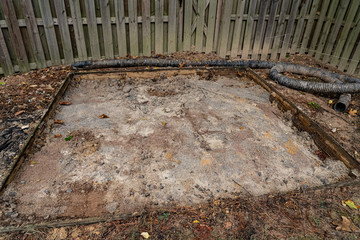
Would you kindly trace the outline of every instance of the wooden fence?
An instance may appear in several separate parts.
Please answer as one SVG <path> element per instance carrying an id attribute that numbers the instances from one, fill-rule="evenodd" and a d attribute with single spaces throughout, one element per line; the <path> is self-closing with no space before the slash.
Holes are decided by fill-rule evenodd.
<path id="1" fill-rule="evenodd" d="M 191 50 L 208 53 L 215 52 L 223 57 L 228 56 L 233 58 L 252 59 L 281 59 L 296 53 L 307 54 L 350 73 L 360 74 L 359 62 L 360 58 L 360 13 L 360 0 L 0 0 L 0 74 L 10 74 L 16 72 L 62 64 L 68 64 L 80 60 L 123 57 L 129 54 L 133 56 L 149 56 L 154 53 L 163 54 Z"/>

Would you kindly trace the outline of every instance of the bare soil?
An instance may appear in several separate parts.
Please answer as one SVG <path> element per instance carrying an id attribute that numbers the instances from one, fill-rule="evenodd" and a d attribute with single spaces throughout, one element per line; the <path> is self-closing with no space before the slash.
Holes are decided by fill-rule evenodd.
<path id="1" fill-rule="evenodd" d="M 25 142 L 37 124 L 41 117 L 46 111 L 48 106 L 53 99 L 54 95 L 70 70 L 70 67 L 54 67 L 30 72 L 23 74 L 18 74 L 2 78 L 0 81 L 4 83 L 0 85 L 0 174 L 0 182 L 2 185 L 8 173 L 13 166 L 16 158 Z"/>

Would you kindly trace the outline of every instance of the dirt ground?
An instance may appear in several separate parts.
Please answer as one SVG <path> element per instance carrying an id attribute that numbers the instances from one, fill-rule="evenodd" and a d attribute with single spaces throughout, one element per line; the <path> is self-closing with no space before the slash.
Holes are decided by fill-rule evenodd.
<path id="1" fill-rule="evenodd" d="M 13 166 L 16 158 L 19 153 L 21 148 L 26 141 L 44 113 L 46 112 L 48 106 L 52 101 L 54 95 L 70 70 L 70 67 L 54 67 L 41 70 L 33 71 L 23 74 L 18 74 L 6 77 L 1 79 L 0 92 L 0 177 L 0 183 L 3 184 L 8 172 Z"/>
<path id="2" fill-rule="evenodd" d="M 256 196 L 243 196 L 239 198 L 210 198 L 208 202 L 185 207 L 166 207 L 158 209 L 151 205 L 139 212 L 140 216 L 132 217 L 126 220 L 113 221 L 85 226 L 78 226 L 40 229 L 21 232 L 3 234 L 1 239 L 144 239 L 141 233 L 147 232 L 151 239 L 356 239 L 360 238 L 360 216 L 359 211 L 360 197 L 360 186 L 358 180 L 346 186 L 326 186 L 315 189 L 302 189 L 297 192 Z M 297 95 L 286 88 L 281 91 L 292 97 L 294 102 L 299 101 L 299 106 L 313 117 L 327 128 L 349 153 L 356 157 L 359 150 L 356 140 L 359 135 L 360 119 L 355 110 L 359 111 L 360 107 L 357 94 L 353 97 L 354 101 L 347 112 L 342 114 L 334 113 L 328 100 L 336 100 L 336 96 L 315 96 L 301 93 Z M 2 125 L 5 119 L 11 119 L 18 111 L 15 106 L 28 104 L 23 100 L 22 104 L 13 104 L 9 102 L 2 114 Z M 314 61 L 312 62 L 306 58 L 297 56 L 285 60 L 290 61 L 320 65 Z M 15 95 L 20 91 L 21 86 L 6 89 L 6 94 Z M 191 57 L 195 57 L 199 59 L 207 57 L 194 53 L 187 53 Z M 3 87 L 7 85 L 5 79 L 0 87 L 0 91 L 5 92 Z M 330 160 L 321 154 L 318 159 L 324 161 Z M 313 105 L 308 102 L 313 102 L 321 107 L 313 109 Z M 259 71 L 259 73 L 266 77 L 266 71 Z M 52 79 L 59 86 L 61 80 Z M 1 130 L 7 130 L 7 126 L 3 125 Z M 58 69 L 59 73 L 63 72 L 67 69 Z M 32 111 L 28 112 L 34 115 L 37 110 Z M 18 216 L 9 217 L 15 220 Z M 182 58 L 185 56 L 180 54 L 178 58 Z M 8 209 L 14 207 L 9 204 Z M 0 212 L 0 216 L 6 213 Z M 47 217 L 42 221 L 47 221 Z"/>
<path id="3" fill-rule="evenodd" d="M 255 196 L 323 185 L 349 179 L 348 170 L 342 162 L 329 159 L 322 161 L 316 155 L 317 148 L 306 133 L 299 134 L 281 119 L 282 113 L 269 103 L 269 93 L 245 77 L 240 78 L 236 71 L 228 70 L 225 76 L 215 70 L 201 74 L 194 71 L 184 75 L 178 70 L 170 76 L 171 72 L 144 73 L 120 75 L 114 74 L 112 79 L 87 80 L 85 75 L 75 79 L 61 101 L 72 104 L 59 106 L 55 115 L 35 146 L 43 144 L 42 148 L 28 156 L 22 168 L 2 196 L 4 202 L 0 207 L 4 214 L 2 220 L 5 224 L 10 220 L 15 221 L 14 213 L 24 222 L 29 218 L 33 221 L 40 218 L 56 219 L 60 217 L 92 217 L 110 214 L 129 214 L 140 211 L 146 206 L 153 205 L 155 209 L 171 206 L 192 206 L 213 199 L 246 196 Z"/>

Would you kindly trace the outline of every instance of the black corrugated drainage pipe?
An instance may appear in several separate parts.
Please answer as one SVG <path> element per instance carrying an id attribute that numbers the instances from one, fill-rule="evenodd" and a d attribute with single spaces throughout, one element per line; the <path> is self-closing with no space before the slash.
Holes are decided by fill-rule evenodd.
<path id="1" fill-rule="evenodd" d="M 235 61 L 219 60 L 205 60 L 201 61 L 154 59 L 149 59 L 144 58 L 140 59 L 119 59 L 109 60 L 87 61 L 77 62 L 72 64 L 72 69 L 87 69 L 102 68 L 125 67 L 145 66 L 164 67 L 176 67 L 182 64 L 185 66 L 228 66 L 239 67 L 262 68 L 270 68 L 270 78 L 284 86 L 298 90 L 316 93 L 353 93 L 360 92 L 360 79 L 346 76 L 319 69 L 291 63 L 284 63 L 269 61 L 250 60 L 246 61 L 242 60 Z M 311 82 L 295 79 L 282 75 L 283 72 L 288 72 L 317 77 L 325 81 L 326 83 Z M 350 94 L 342 95 L 334 106 L 335 111 L 345 111 L 350 101 Z"/>

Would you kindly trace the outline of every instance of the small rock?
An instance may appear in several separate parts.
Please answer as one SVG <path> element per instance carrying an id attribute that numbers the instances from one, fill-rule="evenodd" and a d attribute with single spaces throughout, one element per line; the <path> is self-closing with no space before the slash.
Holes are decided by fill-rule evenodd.
<path id="1" fill-rule="evenodd" d="M 117 202 L 110 202 L 112 203 L 108 203 L 105 208 L 106 208 L 106 210 L 110 213 L 114 213 L 116 211 L 118 204 Z"/>
<path id="2" fill-rule="evenodd" d="M 147 114 L 148 112 L 148 110 L 146 106 L 140 106 L 140 110 L 144 113 L 142 114 Z"/>
<path id="3" fill-rule="evenodd" d="M 16 212 L 14 212 L 10 214 L 11 218 L 15 218 L 19 216 L 19 213 L 15 211 Z"/>
<path id="4" fill-rule="evenodd" d="M 125 96 L 123 97 L 127 98 L 131 95 L 128 93 L 127 93 L 123 95 Z"/>
<path id="5" fill-rule="evenodd" d="M 144 96 L 138 96 L 137 100 L 139 103 L 140 104 L 144 104 L 150 101 L 149 100 L 149 99 Z"/>
<path id="6" fill-rule="evenodd" d="M 132 87 L 130 86 L 124 86 L 123 91 L 125 93 L 129 93 L 132 89 Z"/>
<path id="7" fill-rule="evenodd" d="M 154 202 L 154 205 L 158 205 L 158 202 Z"/>
<path id="8" fill-rule="evenodd" d="M 145 193 L 145 197 L 149 197 L 150 195 L 150 193 Z"/>
<path id="9" fill-rule="evenodd" d="M 23 185 L 26 184 L 26 181 L 21 181 L 21 185 L 22 183 Z"/>
<path id="10" fill-rule="evenodd" d="M 324 185 L 328 184 L 326 179 L 322 178 L 320 180 Z"/>

